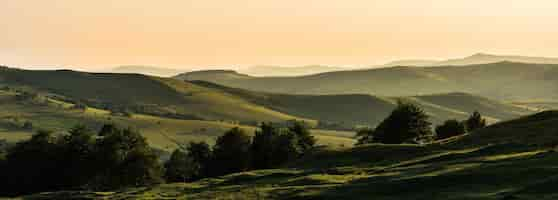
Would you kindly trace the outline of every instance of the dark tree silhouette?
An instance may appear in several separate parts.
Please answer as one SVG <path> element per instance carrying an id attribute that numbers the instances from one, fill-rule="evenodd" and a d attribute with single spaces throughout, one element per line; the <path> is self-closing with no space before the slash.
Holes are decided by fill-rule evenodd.
<path id="1" fill-rule="evenodd" d="M 165 168 L 165 179 L 169 182 L 185 182 L 190 179 L 192 174 L 191 170 L 191 160 L 188 158 L 187 153 L 179 149 L 173 151 L 169 160 L 164 164 Z"/>
<path id="2" fill-rule="evenodd" d="M 422 109 L 415 105 L 410 103 L 398 102 L 397 106 L 386 119 L 385 119 L 377 126 L 373 132 L 364 132 L 360 134 L 359 144 L 376 142 L 389 144 L 412 143 L 420 142 L 426 140 L 432 136 L 431 124 L 428 120 L 428 116 Z"/>
<path id="3" fill-rule="evenodd" d="M 213 153 L 214 153 L 212 167 L 212 174 L 218 175 L 222 175 L 232 173 L 244 171 L 250 169 L 251 165 L 250 147 L 251 141 L 251 137 L 245 133 L 241 128 L 235 127 L 228 131 L 223 135 L 217 138 L 214 148 Z"/>
<path id="4" fill-rule="evenodd" d="M 158 157 L 149 146 L 145 138 L 137 131 L 128 128 L 126 129 L 121 129 L 104 136 L 98 140 L 96 144 L 97 151 L 97 162 L 103 166 L 99 166 L 102 170 L 96 178 L 94 185 L 103 189 L 109 189 L 132 186 L 149 185 L 162 182 L 162 178 L 163 169 L 158 160 Z"/>
<path id="5" fill-rule="evenodd" d="M 290 131 L 293 129 L 282 129 L 274 127 L 271 123 L 262 123 L 259 129 L 255 133 L 251 147 L 253 167 L 257 169 L 265 169 L 277 167 L 282 164 L 299 156 L 303 152 L 297 133 Z M 310 148 L 310 144 L 304 144 L 304 147 Z M 303 128 L 297 130 L 300 132 L 304 132 Z"/>
<path id="6" fill-rule="evenodd" d="M 191 176 L 190 175 L 191 180 L 195 180 L 203 178 L 210 176 L 210 167 L 212 156 L 212 152 L 210 146 L 205 142 L 190 142 L 187 148 L 187 156 L 190 160 Z"/>
<path id="7" fill-rule="evenodd" d="M 459 135 L 465 134 L 466 132 L 465 126 L 463 123 L 456 120 L 448 120 L 444 122 L 444 124 L 437 126 L 435 130 L 436 134 L 436 137 L 438 140 L 447 138 Z"/>
<path id="8" fill-rule="evenodd" d="M 296 121 L 289 127 L 289 131 L 297 135 L 298 140 L 298 144 L 301 150 L 304 152 L 312 148 L 316 143 L 316 139 L 311 134 L 304 122 Z"/>
<path id="9" fill-rule="evenodd" d="M 466 128 L 468 132 L 471 132 L 477 130 L 477 129 L 486 127 L 486 120 L 482 118 L 481 114 L 477 111 L 474 111 L 471 115 L 465 122 Z"/>

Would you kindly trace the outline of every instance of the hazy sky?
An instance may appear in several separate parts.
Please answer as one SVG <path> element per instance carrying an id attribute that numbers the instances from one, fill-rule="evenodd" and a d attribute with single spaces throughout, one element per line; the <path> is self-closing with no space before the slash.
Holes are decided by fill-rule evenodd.
<path id="1" fill-rule="evenodd" d="M 20 66 L 52 66 L 107 67 L 126 64 L 138 64 L 177 67 L 230 66 L 264 64 L 291 65 L 323 64 L 334 65 L 370 65 L 397 59 L 462 57 L 478 52 L 498 54 L 516 54 L 536 56 L 558 56 L 558 1 L 554 0 L 218 0 L 11 0 L 2 0 L 0 7 L 0 64 Z"/>

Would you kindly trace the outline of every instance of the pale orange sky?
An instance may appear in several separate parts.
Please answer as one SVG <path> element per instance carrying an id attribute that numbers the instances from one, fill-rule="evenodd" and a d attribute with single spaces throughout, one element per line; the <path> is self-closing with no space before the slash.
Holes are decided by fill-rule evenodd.
<path id="1" fill-rule="evenodd" d="M 558 1 L 552 0 L 272 0 L 91 0 L 3 0 L 0 7 L 0 64 L 16 66 L 77 66 L 90 69 L 120 65 L 152 65 L 187 69 L 211 66 L 241 66 L 263 64 L 286 65 L 304 65 L 313 64 L 367 66 L 398 59 L 434 59 L 462 57 L 479 52 L 487 53 L 558 57 Z"/>

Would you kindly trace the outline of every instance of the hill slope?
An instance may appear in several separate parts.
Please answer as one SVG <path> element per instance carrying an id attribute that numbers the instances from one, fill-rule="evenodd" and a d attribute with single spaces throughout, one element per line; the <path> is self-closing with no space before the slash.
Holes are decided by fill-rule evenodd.
<path id="1" fill-rule="evenodd" d="M 555 187 L 558 182 L 558 153 L 552 149 L 555 145 L 545 143 L 544 140 L 557 140 L 558 134 L 544 136 L 541 140 L 524 142 L 520 140 L 523 131 L 538 132 L 547 128 L 548 123 L 555 123 L 558 118 L 556 111 L 541 113 L 516 120 L 505 122 L 483 129 L 470 135 L 487 136 L 494 133 L 499 136 L 503 136 L 504 132 L 496 133 L 500 130 L 507 130 L 514 137 L 497 137 L 490 139 L 490 144 L 486 144 L 481 137 L 471 140 L 464 137 L 455 139 L 458 143 L 462 140 L 471 146 L 461 146 L 454 143 L 424 145 L 384 145 L 376 144 L 360 146 L 353 148 L 329 149 L 321 149 L 280 169 L 252 171 L 205 179 L 191 183 L 175 183 L 146 188 L 132 188 L 122 191 L 98 193 L 92 192 L 60 192 L 31 195 L 25 198 L 47 199 L 67 197 L 80 198 L 138 199 L 184 198 L 191 199 L 371 199 L 389 200 L 398 199 L 470 200 L 541 199 L 558 199 Z"/>
<path id="2" fill-rule="evenodd" d="M 211 71 L 187 73 L 174 77 L 183 80 L 202 80 L 216 83 L 231 87 L 270 92 L 296 94 L 369 94 L 381 96 L 410 96 L 441 93 L 462 92 L 470 93 L 494 99 L 505 100 L 516 100 L 549 99 L 558 98 L 558 65 L 516 63 L 508 62 L 454 67 L 450 66 L 440 67 L 397 67 L 361 70 L 331 72 L 313 75 L 297 77 L 252 77 L 236 73 L 232 71 Z"/>
<path id="3" fill-rule="evenodd" d="M 136 74 L 86 73 L 66 70 L 54 71 L 31 71 L 6 68 L 1 68 L 0 73 L 0 85 L 12 87 L 29 89 L 52 94 L 73 100 L 83 102 L 98 108 L 124 108 L 137 112 L 186 119 L 227 120 L 251 122 L 262 121 L 282 121 L 297 118 L 256 105 L 237 97 L 174 79 L 160 78 Z"/>
<path id="4" fill-rule="evenodd" d="M 339 95 L 296 95 L 255 92 L 246 90 L 227 87 L 203 81 L 192 81 L 191 83 L 208 88 L 219 90 L 225 93 L 240 97 L 256 104 L 261 105 L 280 112 L 311 119 L 316 119 L 324 126 L 330 126 L 330 128 L 351 128 L 355 126 L 375 126 L 381 122 L 396 106 L 397 99 L 412 102 L 423 108 L 431 117 L 434 124 L 439 124 L 448 119 L 457 119 L 462 120 L 467 118 L 471 112 L 476 110 L 480 111 L 492 122 L 511 119 L 532 113 L 533 111 L 521 107 L 468 94 L 462 93 L 453 93 L 408 97 L 402 97 L 392 98 L 353 94 Z"/>
<path id="5" fill-rule="evenodd" d="M 8 91 L 0 90 L 0 105 L 2 105 L 2 109 L 0 109 L 0 139 L 4 139 L 10 142 L 16 142 L 27 138 L 37 130 L 50 130 L 56 133 L 61 133 L 65 132 L 75 125 L 85 125 L 95 130 L 99 130 L 103 124 L 110 123 L 118 125 L 121 127 L 131 127 L 137 129 L 147 138 L 150 145 L 158 149 L 170 151 L 176 148 L 180 144 L 185 144 L 190 141 L 205 141 L 212 143 L 217 136 L 234 127 L 239 127 L 250 133 L 254 133 L 255 127 L 226 122 L 194 120 L 184 120 L 167 118 L 141 114 L 135 114 L 129 117 L 111 115 L 109 111 L 100 109 L 89 108 L 82 110 L 72 108 L 73 104 L 44 97 L 32 100 L 24 100 L 18 99 L 18 93 Z M 318 144 L 336 146 L 352 146 L 355 141 L 352 137 L 354 133 L 348 132 L 317 130 L 312 130 L 312 133 L 318 138 Z M 24 127 L 24 123 L 32 123 L 32 127 Z"/>

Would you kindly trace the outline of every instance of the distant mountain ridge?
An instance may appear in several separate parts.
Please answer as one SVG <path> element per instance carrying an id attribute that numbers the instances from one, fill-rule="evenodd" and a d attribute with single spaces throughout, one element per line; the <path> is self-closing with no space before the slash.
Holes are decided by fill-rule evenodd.
<path id="1" fill-rule="evenodd" d="M 241 73 L 247 74 L 253 76 L 300 76 L 321 73 L 335 71 L 345 70 L 347 68 L 316 65 L 312 65 L 296 67 L 268 66 L 270 65 L 257 65 L 259 66 L 254 66 L 243 69 L 237 70 Z"/>
<path id="2" fill-rule="evenodd" d="M 481 64 L 485 64 L 501 62 L 517 62 L 521 63 L 544 64 L 558 64 L 558 58 L 544 57 L 521 56 L 509 55 L 498 55 L 482 53 L 478 53 L 467 57 L 454 59 L 440 60 L 402 60 L 394 61 L 380 66 L 383 67 L 406 66 L 428 67 L 429 66 L 460 66 Z"/>
<path id="3" fill-rule="evenodd" d="M 127 65 L 125 66 L 120 66 L 112 69 L 111 72 L 116 73 L 134 73 L 147 75 L 165 77 L 171 77 L 189 70 L 183 70 L 167 68 L 158 67 L 150 66 L 130 65 Z"/>
<path id="4" fill-rule="evenodd" d="M 197 72 L 182 74 L 174 78 L 185 80 L 203 80 L 231 87 L 240 88 L 257 91 L 293 94 L 310 94 L 314 95 L 335 94 L 369 94 L 379 96 L 409 96 L 457 92 L 469 93 L 500 100 L 507 100 L 554 99 L 558 98 L 558 64 L 535 64 L 510 62 L 506 61 L 496 63 L 460 66 L 412 67 L 394 67 L 330 72 L 305 76 L 293 77 L 253 77 L 230 71 L 225 73 Z"/>

